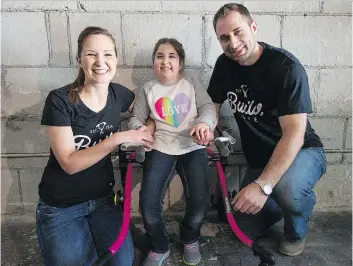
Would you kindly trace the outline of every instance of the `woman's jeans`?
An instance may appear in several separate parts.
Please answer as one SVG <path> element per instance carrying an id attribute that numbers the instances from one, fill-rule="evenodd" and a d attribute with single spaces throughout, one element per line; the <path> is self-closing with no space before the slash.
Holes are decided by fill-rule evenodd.
<path id="1" fill-rule="evenodd" d="M 152 251 L 159 253 L 163 253 L 169 251 L 169 240 L 165 225 L 162 217 L 163 207 L 163 201 L 167 187 L 174 175 L 174 168 L 181 178 L 184 188 L 184 192 L 186 200 L 186 212 L 183 220 L 180 225 L 180 235 L 181 241 L 185 244 L 193 243 L 199 239 L 200 235 L 200 230 L 209 206 L 209 202 L 210 198 L 207 171 L 208 173 L 208 156 L 205 149 L 201 149 L 182 155 L 168 155 L 155 150 L 146 153 L 146 157 L 143 166 L 143 178 L 140 193 L 140 208 L 142 215 L 147 237 Z"/>
<path id="2" fill-rule="evenodd" d="M 119 204 L 114 205 L 113 193 L 109 196 L 93 200 L 65 208 L 60 208 L 49 206 L 40 201 L 37 206 L 36 217 L 37 231 L 40 248 L 45 264 L 49 266 L 63 265 L 68 266 L 87 265 L 91 265 L 114 243 L 120 231 L 122 223 L 122 212 Z M 109 261 L 108 265 L 131 266 L 133 263 L 134 251 L 132 239 L 129 233 L 122 246 L 116 254 Z"/>
<path id="3" fill-rule="evenodd" d="M 313 190 L 316 183 L 326 171 L 326 157 L 323 148 L 320 147 L 304 148 L 299 152 L 291 166 L 281 178 L 274 188 L 272 193 L 266 202 L 262 210 L 255 215 L 235 212 L 235 218 L 241 229 L 249 235 L 254 240 L 260 235 L 269 227 L 283 218 L 284 218 L 284 235 L 288 241 L 299 241 L 305 238 L 308 232 L 309 226 L 309 218 L 311 217 L 313 208 L 316 202 L 315 192 Z M 242 182 L 242 188 L 251 183 L 259 177 L 264 169 L 252 169 L 248 168 Z"/>

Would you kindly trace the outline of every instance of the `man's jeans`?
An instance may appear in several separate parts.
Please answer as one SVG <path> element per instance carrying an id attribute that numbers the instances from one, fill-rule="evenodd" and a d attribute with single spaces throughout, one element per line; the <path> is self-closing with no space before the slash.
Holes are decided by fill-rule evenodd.
<path id="1" fill-rule="evenodd" d="M 311 217 L 313 208 L 316 202 L 316 197 L 313 189 L 316 183 L 326 171 L 326 157 L 323 148 L 320 147 L 304 148 L 299 152 L 295 160 L 274 188 L 273 192 L 266 202 L 262 210 L 257 215 L 235 212 L 235 218 L 241 229 L 249 235 L 254 240 L 269 227 L 283 218 L 284 218 L 284 236 L 291 241 L 298 241 L 303 239 L 307 236 L 309 218 Z M 263 169 L 252 169 L 248 168 L 242 182 L 242 188 L 251 183 L 259 177 Z"/>
<path id="2" fill-rule="evenodd" d="M 181 241 L 185 244 L 194 243 L 200 236 L 200 230 L 209 205 L 210 198 L 207 171 L 208 173 L 208 156 L 205 149 L 201 149 L 182 155 L 167 155 L 156 150 L 146 153 L 146 157 L 143 166 L 143 178 L 140 193 L 140 207 L 142 214 L 144 225 L 151 250 L 158 253 L 162 253 L 169 250 L 169 240 L 165 225 L 162 218 L 163 206 L 163 201 L 166 190 L 174 174 L 174 168 L 181 178 L 184 188 L 184 192 L 186 200 L 186 212 L 183 220 L 180 225 L 180 235 Z"/>
<path id="3" fill-rule="evenodd" d="M 60 208 L 49 206 L 39 200 L 36 213 L 37 231 L 40 248 L 45 264 L 49 266 L 63 266 L 92 265 L 97 258 L 113 244 L 117 237 L 120 231 L 122 222 L 122 213 L 119 205 L 114 205 L 113 192 L 110 196 L 90 201 L 65 208 Z M 131 235 L 129 234 L 118 252 L 109 261 L 108 265 L 131 266 L 133 262 L 134 250 Z"/>

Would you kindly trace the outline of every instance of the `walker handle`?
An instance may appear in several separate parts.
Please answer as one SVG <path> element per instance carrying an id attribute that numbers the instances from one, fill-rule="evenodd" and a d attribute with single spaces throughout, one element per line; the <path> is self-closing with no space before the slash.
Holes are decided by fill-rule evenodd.
<path id="1" fill-rule="evenodd" d="M 215 142 L 214 141 L 216 147 L 218 151 L 221 155 L 221 156 L 225 157 L 229 156 L 230 152 L 228 148 L 225 146 L 223 142 L 218 139 L 216 139 Z"/>
<path id="2" fill-rule="evenodd" d="M 145 150 L 143 145 L 139 143 L 123 143 L 122 145 L 121 143 L 120 149 L 123 151 L 129 151 L 133 152 L 134 151 L 136 152 L 136 156 L 135 159 L 138 163 L 142 163 L 145 159 Z"/>

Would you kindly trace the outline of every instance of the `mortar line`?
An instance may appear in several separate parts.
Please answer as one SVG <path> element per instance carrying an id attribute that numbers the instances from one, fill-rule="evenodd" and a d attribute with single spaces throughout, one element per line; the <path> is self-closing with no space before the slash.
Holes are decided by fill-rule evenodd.
<path id="1" fill-rule="evenodd" d="M 20 172 L 21 171 L 17 170 L 16 169 L 17 179 L 19 190 L 20 204 L 24 211 L 24 209 L 23 196 L 21 183 Z"/>
<path id="2" fill-rule="evenodd" d="M 66 16 L 67 24 L 67 39 L 68 43 L 69 57 L 69 63 L 70 67 L 74 66 L 73 61 L 72 43 L 71 42 L 71 33 L 70 22 L 69 13 L 67 12 L 65 12 Z"/>
<path id="3" fill-rule="evenodd" d="M 123 27 L 123 15 L 124 15 L 121 11 L 120 15 L 121 27 L 120 29 L 121 33 L 121 44 L 122 48 L 121 46 L 122 56 L 123 66 L 126 66 L 126 58 L 125 43 Z"/>
<path id="4" fill-rule="evenodd" d="M 284 26 L 284 17 L 286 16 L 282 15 L 284 16 L 280 16 L 280 47 L 283 48 L 283 36 L 284 28 L 283 30 Z"/>
<path id="5" fill-rule="evenodd" d="M 347 139 L 348 126 L 349 122 L 349 118 L 346 118 L 344 124 L 343 135 L 343 139 L 342 148 L 345 149 L 345 145 L 346 146 L 345 144 Z"/>
<path id="6" fill-rule="evenodd" d="M 52 61 L 52 57 L 53 51 L 52 53 L 51 38 L 51 34 L 50 19 L 49 14 L 48 12 L 44 12 L 45 18 L 45 24 L 47 37 L 48 47 L 49 56 L 48 65 L 51 65 Z"/>
<path id="7" fill-rule="evenodd" d="M 204 15 L 202 16 L 201 17 L 201 65 L 202 67 L 206 65 L 207 65 L 207 56 L 206 51 L 207 53 L 206 42 L 206 16 Z"/>

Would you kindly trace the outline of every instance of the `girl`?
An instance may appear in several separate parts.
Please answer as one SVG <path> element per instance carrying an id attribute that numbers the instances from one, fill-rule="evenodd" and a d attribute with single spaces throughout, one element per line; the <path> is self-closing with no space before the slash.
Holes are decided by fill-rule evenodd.
<path id="1" fill-rule="evenodd" d="M 170 254 L 169 243 L 165 225 L 162 218 L 162 203 L 166 189 L 173 176 L 174 168 L 178 172 L 183 182 L 186 199 L 186 213 L 180 227 L 180 236 L 184 246 L 183 260 L 186 265 L 197 265 L 201 258 L 198 240 L 200 236 L 200 230 L 209 205 L 209 199 L 207 173 L 208 167 L 208 157 L 203 144 L 207 144 L 212 135 L 210 131 L 214 126 L 216 119 L 215 107 L 206 91 L 195 77 L 184 77 L 185 53 L 181 44 L 175 39 L 164 38 L 159 40 L 155 46 L 152 57 L 153 61 L 153 67 L 156 79 L 146 83 L 137 93 L 135 105 L 132 116 L 129 121 L 129 128 L 145 130 L 144 122 L 150 116 L 155 122 L 154 144 L 153 150 L 147 153 L 143 168 L 143 178 L 140 193 L 140 206 L 147 237 L 151 246 L 151 250 L 144 262 L 144 266 L 161 265 Z M 198 143 L 194 141 L 193 134 Z"/>
<path id="2" fill-rule="evenodd" d="M 119 205 L 115 205 L 113 199 L 114 176 L 110 153 L 120 144 L 124 142 L 141 142 L 147 147 L 151 147 L 153 140 L 151 133 L 133 130 L 125 132 L 117 132 L 120 124 L 120 114 L 131 108 L 135 95 L 128 89 L 118 84 L 110 83 L 116 72 L 117 56 L 115 41 L 110 33 L 104 29 L 96 27 L 88 27 L 82 31 L 78 39 L 77 58 L 79 66 L 78 77 L 73 83 L 62 88 L 51 91 L 46 99 L 41 123 L 46 126 L 51 148 L 50 157 L 39 185 L 39 201 L 36 214 L 37 231 L 39 244 L 45 265 L 53 266 L 58 265 L 92 265 L 97 258 L 114 242 L 120 230 L 122 221 L 122 214 Z M 109 265 L 132 265 L 134 252 L 131 236 L 129 235 L 121 248 L 109 262 Z"/>

